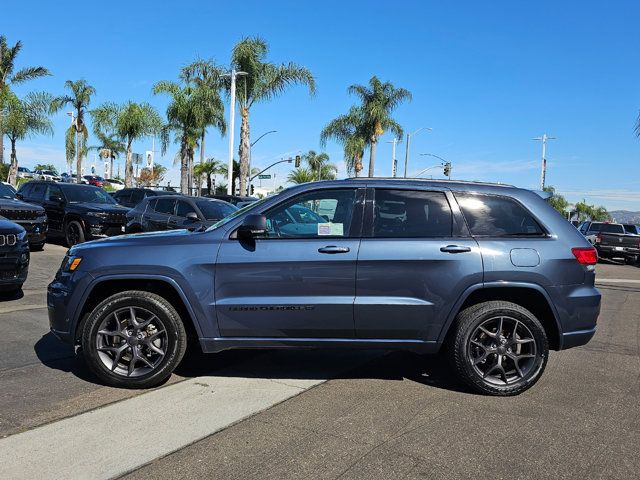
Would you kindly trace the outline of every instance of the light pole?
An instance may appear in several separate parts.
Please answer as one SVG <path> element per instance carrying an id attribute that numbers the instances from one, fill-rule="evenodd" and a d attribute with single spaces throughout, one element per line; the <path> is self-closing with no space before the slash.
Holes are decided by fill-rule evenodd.
<path id="1" fill-rule="evenodd" d="M 247 195 L 250 195 L 251 189 L 251 174 L 252 152 L 252 147 L 261 139 L 267 135 L 272 133 L 276 133 L 277 131 L 276 130 L 272 130 L 264 133 L 257 138 L 257 139 L 250 143 L 249 154 L 248 174 L 250 178 L 249 179 L 247 189 Z"/>
<path id="2" fill-rule="evenodd" d="M 238 76 L 247 75 L 247 72 L 237 71 L 233 68 L 230 73 L 222 76 L 229 76 L 231 81 L 230 92 L 230 105 L 229 140 L 228 163 L 228 178 L 227 195 L 233 195 L 233 161 L 234 139 L 234 122 L 235 114 L 236 92 L 236 77 Z"/>
<path id="3" fill-rule="evenodd" d="M 397 169 L 396 150 L 396 146 L 398 142 L 398 138 L 394 137 L 391 141 L 387 141 L 387 143 L 391 143 L 392 145 L 392 177 L 396 178 L 397 174 Z"/>
<path id="4" fill-rule="evenodd" d="M 542 142 L 542 153 L 541 170 L 540 189 L 544 191 L 546 176 L 546 144 L 547 140 L 551 140 L 557 138 L 549 136 L 545 133 L 542 136 L 533 138 L 532 140 L 537 140 Z"/>
<path id="5" fill-rule="evenodd" d="M 422 127 L 411 133 L 407 134 L 406 152 L 405 156 L 404 177 L 405 178 L 407 177 L 408 161 L 409 161 L 410 151 L 410 143 L 411 137 L 416 135 L 418 133 L 423 130 L 427 130 L 432 131 L 432 128 L 428 127 Z"/>

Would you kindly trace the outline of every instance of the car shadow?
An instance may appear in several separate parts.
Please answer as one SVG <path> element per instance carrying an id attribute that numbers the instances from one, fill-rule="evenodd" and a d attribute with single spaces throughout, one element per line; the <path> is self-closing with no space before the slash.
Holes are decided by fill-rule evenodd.
<path id="1" fill-rule="evenodd" d="M 191 347 L 174 372 L 178 377 L 191 378 L 211 376 L 249 378 L 322 380 L 341 379 L 377 379 L 395 381 L 412 381 L 430 387 L 465 393 L 474 394 L 465 385 L 458 381 L 442 355 L 420 355 L 409 352 L 369 350 L 317 349 L 279 349 L 268 350 L 246 349 L 229 350 L 214 354 L 205 354 Z M 69 373 L 84 381 L 104 385 L 87 367 L 81 351 L 75 352 L 73 347 L 61 342 L 51 333 L 46 333 L 35 343 L 34 350 L 40 361 L 49 368 Z"/>
<path id="2" fill-rule="evenodd" d="M 3 302 L 13 301 L 18 300 L 24 297 L 24 293 L 21 288 L 20 290 L 14 291 L 0 291 L 0 303 Z"/>

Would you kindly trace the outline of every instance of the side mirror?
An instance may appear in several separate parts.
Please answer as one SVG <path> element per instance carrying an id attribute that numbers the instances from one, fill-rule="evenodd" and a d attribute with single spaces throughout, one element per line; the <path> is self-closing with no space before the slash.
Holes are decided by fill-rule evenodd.
<path id="1" fill-rule="evenodd" d="M 250 214 L 245 217 L 242 224 L 237 231 L 240 238 L 251 238 L 258 235 L 264 234 L 267 230 L 266 218 L 264 215 L 256 214 Z"/>
<path id="2" fill-rule="evenodd" d="M 195 212 L 190 212 L 186 214 L 186 219 L 193 222 L 197 222 L 200 220 L 198 216 Z"/>

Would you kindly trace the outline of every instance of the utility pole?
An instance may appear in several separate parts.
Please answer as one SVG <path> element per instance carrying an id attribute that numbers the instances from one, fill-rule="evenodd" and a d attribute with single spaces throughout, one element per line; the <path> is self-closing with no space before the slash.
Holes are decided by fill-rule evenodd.
<path id="1" fill-rule="evenodd" d="M 537 140 L 542 142 L 542 155 L 541 166 L 540 189 L 544 191 L 546 176 L 546 144 L 547 140 L 552 140 L 557 138 L 555 137 L 550 137 L 545 132 L 542 136 L 533 138 L 533 140 Z"/>
<path id="2" fill-rule="evenodd" d="M 423 130 L 427 130 L 431 131 L 433 129 L 429 127 L 422 127 L 411 133 L 407 134 L 406 152 L 405 155 L 404 178 L 408 177 L 407 176 L 408 165 L 410 152 L 410 143 L 411 137 L 415 136 L 418 133 Z"/>
<path id="3" fill-rule="evenodd" d="M 397 168 L 396 151 L 396 147 L 398 139 L 395 136 L 392 140 L 387 142 L 392 144 L 392 177 L 396 178 L 397 174 Z"/>
<path id="4" fill-rule="evenodd" d="M 252 160 L 252 149 L 255 144 L 266 135 L 277 132 L 276 130 L 272 130 L 266 132 L 261 135 L 254 141 L 250 143 L 249 152 L 249 159 L 248 174 L 250 178 L 251 176 Z M 251 191 L 251 183 L 250 179 L 247 183 L 247 196 L 249 196 Z M 245 99 L 246 97 L 246 90 L 245 92 Z M 245 83 L 245 89 L 246 87 L 246 81 Z"/>
<path id="5" fill-rule="evenodd" d="M 237 71 L 233 68 L 230 73 L 223 76 L 230 76 L 231 81 L 230 92 L 230 105 L 229 138 L 228 167 L 228 178 L 227 195 L 234 195 L 233 176 L 233 165 L 234 143 L 234 124 L 235 114 L 236 92 L 236 77 L 240 75 L 245 75 L 248 73 Z"/>

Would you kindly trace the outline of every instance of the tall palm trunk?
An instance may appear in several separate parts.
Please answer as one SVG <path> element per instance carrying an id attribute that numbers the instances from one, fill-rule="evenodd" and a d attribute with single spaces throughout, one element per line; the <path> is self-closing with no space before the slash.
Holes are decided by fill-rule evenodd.
<path id="1" fill-rule="evenodd" d="M 127 150 L 125 164 L 125 187 L 129 188 L 133 187 L 133 170 L 132 147 L 132 139 L 128 139 L 127 144 Z"/>
<path id="2" fill-rule="evenodd" d="M 354 166 L 355 176 L 358 177 L 360 176 L 362 169 L 362 155 L 356 155 L 355 158 Z"/>
<path id="3" fill-rule="evenodd" d="M 205 154 L 205 129 L 202 129 L 201 137 L 200 150 L 200 164 L 204 164 Z"/>
<path id="4" fill-rule="evenodd" d="M 109 172 L 110 178 L 115 178 L 115 176 L 113 170 L 113 166 L 114 158 L 112 155 L 110 158 L 110 167 Z"/>
<path id="5" fill-rule="evenodd" d="M 207 184 L 208 194 L 211 195 L 215 193 L 215 192 L 212 191 L 212 181 L 211 174 L 209 173 L 207 173 Z"/>
<path id="6" fill-rule="evenodd" d="M 372 177 L 374 176 L 375 164 L 375 160 L 377 141 L 377 137 L 374 136 L 371 140 L 370 151 L 369 168 L 368 173 L 368 177 Z"/>
<path id="7" fill-rule="evenodd" d="M 0 131 L 0 164 L 4 164 L 4 135 L 1 129 Z"/>
<path id="8" fill-rule="evenodd" d="M 76 167 L 77 183 L 82 183 L 82 162 L 81 141 L 81 135 L 78 126 L 76 126 Z"/>
<path id="9" fill-rule="evenodd" d="M 189 155 L 189 150 L 187 137 L 183 136 L 181 143 L 180 157 L 181 162 L 180 189 L 182 194 L 187 194 L 188 190 L 188 177 Z"/>
<path id="10" fill-rule="evenodd" d="M 249 109 L 244 105 L 241 110 L 242 119 L 241 128 L 241 138 L 239 147 L 240 165 L 239 191 L 241 195 L 245 195 L 246 189 L 246 182 L 248 174 L 249 151 L 250 145 L 249 116 Z"/>
<path id="11" fill-rule="evenodd" d="M 17 178 L 17 169 L 18 165 L 17 161 L 16 142 L 15 138 L 11 138 L 11 148 L 10 165 L 8 177 L 7 181 L 13 186 L 15 187 Z"/>

